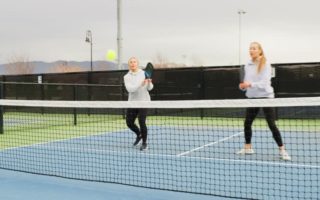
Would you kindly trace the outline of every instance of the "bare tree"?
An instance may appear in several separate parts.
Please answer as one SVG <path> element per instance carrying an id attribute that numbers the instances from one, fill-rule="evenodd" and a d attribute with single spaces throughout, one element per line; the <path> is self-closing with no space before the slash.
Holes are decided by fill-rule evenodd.
<path id="1" fill-rule="evenodd" d="M 157 53 L 157 54 L 153 60 L 154 67 L 157 68 L 173 68 L 184 67 L 187 65 L 185 64 L 177 63 L 168 61 L 168 59 L 160 53 Z"/>
<path id="2" fill-rule="evenodd" d="M 76 72 L 85 71 L 85 70 L 78 66 L 72 66 L 68 65 L 68 62 L 66 61 L 64 61 L 59 64 L 50 68 L 49 71 L 49 72 L 54 73 L 59 73 L 72 72 Z"/>
<path id="3" fill-rule="evenodd" d="M 203 61 L 198 57 L 199 56 L 193 55 L 191 59 L 192 60 L 192 64 L 195 66 L 203 66 Z"/>
<path id="4" fill-rule="evenodd" d="M 9 74 L 30 74 L 34 73 L 35 66 L 30 62 L 28 57 L 23 55 L 13 55 L 12 57 L 8 59 L 8 63 L 6 64 L 5 65 L 5 69 L 8 75 Z"/>
<path id="5" fill-rule="evenodd" d="M 154 67 L 157 68 L 168 68 L 168 62 L 167 58 L 164 57 L 161 53 L 157 53 L 157 54 L 153 60 Z"/>
<path id="6" fill-rule="evenodd" d="M 104 71 L 113 70 L 118 68 L 116 64 L 114 63 L 113 63 L 106 61 L 97 61 L 96 63 L 95 61 L 94 71 Z"/>

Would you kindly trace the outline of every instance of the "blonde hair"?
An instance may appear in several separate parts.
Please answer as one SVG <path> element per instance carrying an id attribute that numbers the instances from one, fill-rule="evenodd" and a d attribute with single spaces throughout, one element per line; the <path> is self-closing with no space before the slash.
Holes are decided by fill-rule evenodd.
<path id="1" fill-rule="evenodd" d="M 252 42 L 251 45 L 253 44 L 257 45 L 257 46 L 261 52 L 259 56 L 260 59 L 258 60 L 259 62 L 258 66 L 257 73 L 260 73 L 265 66 L 266 62 L 266 57 L 265 57 L 263 49 L 261 44 L 257 42 Z"/>
<path id="2" fill-rule="evenodd" d="M 128 61 L 128 65 L 129 63 L 132 59 L 135 59 L 136 60 L 138 65 L 139 65 L 139 60 L 135 57 L 130 57 Z"/>

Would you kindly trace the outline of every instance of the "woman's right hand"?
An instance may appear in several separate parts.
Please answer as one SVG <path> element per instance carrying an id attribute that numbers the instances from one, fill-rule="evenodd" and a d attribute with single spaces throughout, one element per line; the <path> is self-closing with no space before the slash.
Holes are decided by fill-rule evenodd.
<path id="1" fill-rule="evenodd" d="M 142 81 L 142 86 L 144 86 L 152 82 L 152 79 L 144 79 L 143 83 Z"/>
<path id="2" fill-rule="evenodd" d="M 239 86 L 240 89 L 244 89 L 243 90 L 248 88 L 251 87 L 251 83 L 246 81 L 239 84 Z"/>
<path id="3" fill-rule="evenodd" d="M 242 83 L 240 83 L 239 86 L 240 89 L 244 90 L 245 88 L 244 89 L 244 84 Z"/>

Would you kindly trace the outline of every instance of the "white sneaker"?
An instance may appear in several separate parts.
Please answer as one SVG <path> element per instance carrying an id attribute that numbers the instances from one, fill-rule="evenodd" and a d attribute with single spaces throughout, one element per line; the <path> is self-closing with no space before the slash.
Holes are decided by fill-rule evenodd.
<path id="1" fill-rule="evenodd" d="M 242 149 L 239 151 L 235 153 L 238 154 L 244 155 L 247 154 L 254 154 L 254 150 L 252 148 L 248 149 L 242 148 L 244 149 Z"/>
<path id="2" fill-rule="evenodd" d="M 284 150 L 280 150 L 280 157 L 282 160 L 286 160 L 287 161 L 291 160 L 291 158 L 288 153 Z"/>

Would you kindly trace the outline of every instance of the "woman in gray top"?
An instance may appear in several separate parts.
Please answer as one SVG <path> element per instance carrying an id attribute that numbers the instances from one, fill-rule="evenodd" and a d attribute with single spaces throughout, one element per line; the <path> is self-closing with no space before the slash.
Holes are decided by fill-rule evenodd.
<path id="1" fill-rule="evenodd" d="M 149 93 L 149 91 L 153 89 L 152 79 L 146 79 L 144 71 L 138 67 L 138 58 L 133 57 L 128 60 L 129 71 L 124 77 L 124 81 L 125 87 L 128 93 L 128 101 L 150 101 L 151 99 Z M 136 139 L 133 144 L 134 146 L 138 145 L 142 138 L 142 144 L 140 150 L 147 150 L 147 127 L 146 125 L 147 109 L 137 108 L 130 109 L 127 109 L 126 118 L 126 123 L 129 128 L 136 134 Z M 140 129 L 135 123 L 136 117 L 138 118 Z"/>
<path id="2" fill-rule="evenodd" d="M 274 98 L 274 91 L 271 85 L 271 65 L 267 63 L 264 54 L 262 47 L 259 43 L 253 41 L 250 45 L 250 49 L 249 51 L 251 59 L 245 66 L 245 74 L 243 82 L 239 84 L 239 88 L 244 91 L 246 91 L 246 96 L 249 98 Z M 280 132 L 277 127 L 275 123 L 275 112 L 274 108 L 268 107 L 262 108 L 265 118 L 276 142 L 279 148 L 280 154 L 280 158 L 284 160 L 292 160 L 288 154 L 285 149 L 281 136 Z M 252 136 L 252 125 L 254 120 L 259 112 L 260 108 L 246 108 L 246 116 L 244 126 L 245 139 L 245 143 L 244 148 L 237 152 L 237 154 L 252 154 L 255 152 L 252 148 L 251 140 Z"/>

